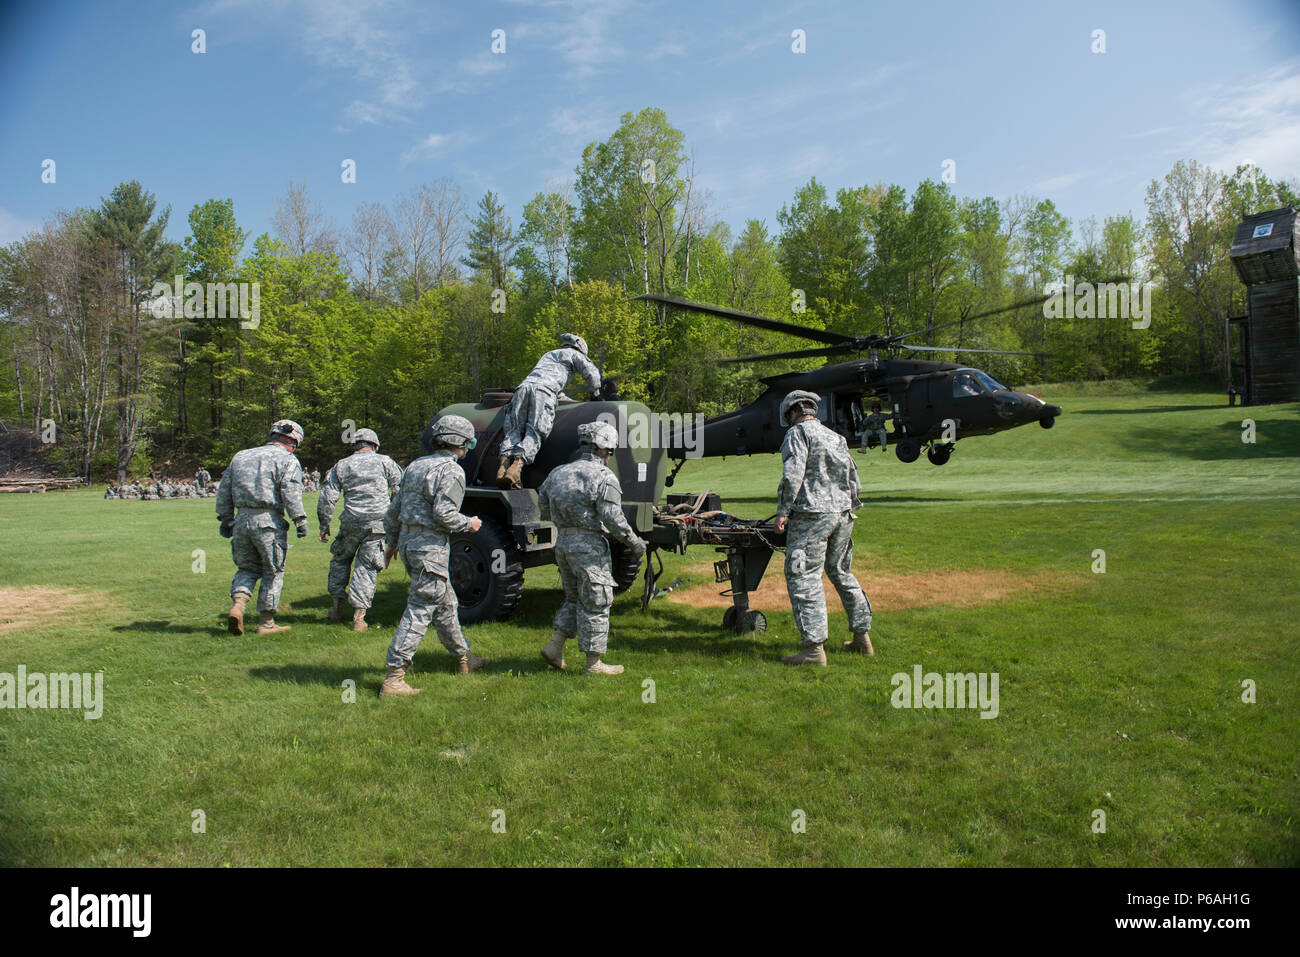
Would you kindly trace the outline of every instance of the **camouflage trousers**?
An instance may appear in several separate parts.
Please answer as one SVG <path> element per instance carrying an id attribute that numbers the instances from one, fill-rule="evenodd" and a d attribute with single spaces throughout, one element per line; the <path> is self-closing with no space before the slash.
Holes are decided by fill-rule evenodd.
<path id="1" fill-rule="evenodd" d="M 235 519 L 232 540 L 232 556 L 237 569 L 231 587 L 232 600 L 239 592 L 252 596 L 254 587 L 261 581 L 257 604 L 258 611 L 275 611 L 278 607 L 283 584 L 287 549 L 287 522 L 279 516 L 266 512 L 252 512 L 241 510 Z"/>
<path id="2" fill-rule="evenodd" d="M 880 446 L 882 450 L 887 449 L 887 431 L 884 429 L 869 429 L 862 432 L 860 446 L 860 450 L 864 450 L 868 448 L 869 437 L 873 435 L 877 437 Z"/>
<path id="3" fill-rule="evenodd" d="M 851 631 L 855 633 L 870 630 L 872 615 L 870 603 L 851 570 L 854 516 L 847 512 L 811 513 L 797 512 L 790 515 L 787 531 L 785 574 L 794 617 L 803 644 L 823 644 L 828 638 L 827 612 L 822 577 L 824 570 L 838 593 L 848 617 Z"/>
<path id="4" fill-rule="evenodd" d="M 604 654 L 607 649 L 610 610 L 613 602 L 614 579 L 612 574 L 609 542 L 602 534 L 594 532 L 562 532 L 556 540 L 555 554 L 564 593 L 564 600 L 554 620 L 554 629 L 567 637 L 576 636 L 580 652 Z"/>
<path id="5" fill-rule="evenodd" d="M 368 609 L 372 605 L 379 573 L 383 570 L 383 532 L 374 530 L 373 525 L 348 526 L 344 525 L 330 545 L 331 559 L 328 576 L 328 591 L 332 598 L 345 598 L 354 609 Z"/>
<path id="6" fill-rule="evenodd" d="M 398 625 L 388 651 L 386 662 L 387 666 L 407 668 L 430 625 L 434 626 L 440 641 L 451 654 L 458 657 L 469 653 L 469 646 L 463 636 L 458 618 L 458 601 L 448 576 L 445 555 L 436 556 L 423 549 L 412 547 L 402 547 L 402 557 L 411 579 L 407 606 Z"/>
<path id="7" fill-rule="evenodd" d="M 506 410 L 500 454 L 504 457 L 521 457 L 526 465 L 533 462 L 542 444 L 549 435 L 553 426 L 557 396 L 545 389 L 538 389 L 525 380 L 516 390 Z"/>

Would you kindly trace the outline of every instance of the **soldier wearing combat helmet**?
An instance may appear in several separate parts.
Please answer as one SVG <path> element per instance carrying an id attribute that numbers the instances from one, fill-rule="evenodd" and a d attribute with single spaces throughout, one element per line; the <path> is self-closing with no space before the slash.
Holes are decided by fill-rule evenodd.
<path id="1" fill-rule="evenodd" d="M 445 415 L 436 421 L 432 431 L 433 453 L 413 461 L 402 477 L 400 489 L 391 500 L 384 518 L 387 548 L 385 565 L 394 553 L 399 551 L 410 576 L 408 603 L 394 635 L 386 658 L 387 672 L 381 695 L 414 695 L 420 693 L 403 680 L 415 652 L 431 623 L 436 629 L 439 639 L 456 660 L 458 673 L 465 674 L 488 663 L 471 652 L 459 626 L 457 598 L 449 578 L 450 534 L 479 531 L 481 519 L 460 513 L 465 490 L 465 475 L 458 461 L 477 444 L 472 423 L 458 415 Z"/>
<path id="2" fill-rule="evenodd" d="M 601 660 L 607 649 L 609 618 L 615 582 L 611 568 L 610 539 L 619 541 L 643 555 L 647 544 L 634 533 L 622 510 L 620 482 L 606 464 L 618 443 L 616 430 L 606 422 L 592 422 L 578 426 L 581 454 L 577 460 L 553 470 L 537 491 L 542 519 L 553 521 L 559 528 L 554 550 L 565 597 L 554 620 L 554 637 L 540 652 L 553 668 L 564 670 L 563 647 L 567 638 L 576 635 L 580 651 L 586 653 L 586 674 L 613 675 L 623 673 L 623 666 L 607 665 Z"/>
<path id="3" fill-rule="evenodd" d="M 258 600 L 259 622 L 257 634 L 266 634 L 286 630 L 289 626 L 277 625 L 274 619 L 282 589 L 288 544 L 286 510 L 300 538 L 307 536 L 307 518 L 302 502 L 303 479 L 301 466 L 294 453 L 305 437 L 299 424 L 284 418 L 273 423 L 266 445 L 238 451 L 225 471 L 217 491 L 216 513 L 221 523 L 221 535 L 232 539 L 232 555 L 238 570 L 231 584 L 232 606 L 228 614 L 228 629 L 233 635 L 243 634 L 243 614 L 255 584 L 261 579 Z"/>
<path id="4" fill-rule="evenodd" d="M 816 417 L 820 396 L 798 389 L 788 394 L 779 407 L 782 424 L 789 426 L 782 445 L 783 473 L 778 492 L 777 531 L 785 531 L 788 522 L 785 570 L 788 591 L 801 641 L 800 651 L 781 660 L 788 664 L 826 665 L 827 615 L 822 579 L 823 569 L 836 589 L 847 613 L 853 637 L 844 648 L 868 655 L 874 654 L 870 640 L 871 605 L 851 570 L 854 510 L 860 507 L 858 473 L 843 437 L 822 424 Z"/>
<path id="5" fill-rule="evenodd" d="M 571 377 L 576 373 L 588 382 L 594 397 L 600 398 L 601 374 L 588 357 L 587 343 L 579 336 L 568 332 L 560 337 L 560 348 L 544 354 L 526 378 L 516 389 L 506 410 L 497 479 L 502 488 L 521 488 L 522 469 L 533 462 L 542 444 L 550 434 L 553 425 L 556 403 Z"/>
<path id="6" fill-rule="evenodd" d="M 332 600 L 329 616 L 331 622 L 341 622 L 344 601 L 351 605 L 353 630 L 360 632 L 368 629 L 365 616 L 373 601 L 378 575 L 383 568 L 384 516 L 392 496 L 401 484 L 402 470 L 393 459 L 379 453 L 380 441 L 373 429 L 361 428 L 353 434 L 353 454 L 339 461 L 327 472 L 320 494 L 317 511 L 321 542 L 328 542 L 332 515 L 340 493 L 345 498 L 339 533 L 332 544 L 327 587 Z"/>

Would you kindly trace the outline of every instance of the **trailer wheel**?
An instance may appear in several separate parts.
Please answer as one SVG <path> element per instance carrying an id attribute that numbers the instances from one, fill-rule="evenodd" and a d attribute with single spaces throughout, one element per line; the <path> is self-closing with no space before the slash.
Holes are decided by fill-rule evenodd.
<path id="1" fill-rule="evenodd" d="M 733 605 L 725 609 L 722 621 L 723 628 L 728 630 L 735 631 L 736 613 L 736 607 Z"/>
<path id="2" fill-rule="evenodd" d="M 524 569 L 514 537 L 497 519 L 481 515 L 482 526 L 477 533 L 458 533 L 450 538 L 450 579 L 457 596 L 459 621 L 463 624 L 508 619 L 518 607 L 523 591 Z"/>
<path id="3" fill-rule="evenodd" d="M 615 583 L 614 590 L 615 594 L 620 594 L 632 586 L 637 580 L 640 574 L 642 566 L 641 558 L 620 542 L 611 542 L 611 568 Z"/>
<path id="4" fill-rule="evenodd" d="M 756 632 L 765 632 L 767 629 L 767 621 L 765 616 L 761 611 L 753 610 L 749 610 L 744 615 L 741 622 L 741 633 Z"/>

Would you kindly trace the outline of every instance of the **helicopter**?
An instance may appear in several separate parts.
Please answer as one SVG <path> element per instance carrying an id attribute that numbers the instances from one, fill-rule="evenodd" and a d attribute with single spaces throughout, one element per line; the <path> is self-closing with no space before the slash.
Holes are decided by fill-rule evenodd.
<path id="1" fill-rule="evenodd" d="M 906 464 L 917 460 L 924 449 L 931 464 L 946 465 L 959 438 L 991 434 L 1035 422 L 1050 429 L 1063 409 L 1031 394 L 1010 389 L 982 370 L 957 363 L 891 357 L 897 350 L 1032 355 L 1037 353 L 911 345 L 902 340 L 957 324 L 953 322 L 903 334 L 858 336 L 806 326 L 667 294 L 648 294 L 635 298 L 681 308 L 825 344 L 818 348 L 734 357 L 720 361 L 734 363 L 854 354 L 853 360 L 829 364 L 813 371 L 781 373 L 763 378 L 766 390 L 740 409 L 707 419 L 693 448 L 683 441 L 669 441 L 667 454 L 678 461 L 665 483 L 668 487 L 687 458 L 779 452 L 786 430 L 779 420 L 780 401 L 792 390 L 803 389 L 822 396 L 817 417 L 851 443 L 865 437 L 867 448 L 879 444 L 874 435 L 864 435 L 867 409 L 873 401 L 887 406 L 893 429 L 886 438 L 894 443 L 896 457 Z M 962 318 L 961 323 L 1043 301 L 1039 297 Z"/>

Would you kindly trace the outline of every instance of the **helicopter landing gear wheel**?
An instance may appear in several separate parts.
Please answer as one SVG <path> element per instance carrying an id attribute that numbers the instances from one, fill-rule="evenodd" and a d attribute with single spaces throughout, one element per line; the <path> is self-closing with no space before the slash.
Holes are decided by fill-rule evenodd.
<path id="1" fill-rule="evenodd" d="M 932 464 L 937 465 L 942 465 L 948 462 L 952 454 L 953 446 L 950 442 L 941 444 L 932 444 L 927 453 L 927 457 Z"/>
<path id="2" fill-rule="evenodd" d="M 1055 423 L 1055 416 L 1051 416 L 1040 420 L 1039 421 L 1040 426 L 1045 429 L 1049 429 L 1053 427 Z"/>
<path id="3" fill-rule="evenodd" d="M 896 456 L 901 462 L 908 463 L 916 461 L 920 454 L 921 450 L 921 444 L 914 439 L 910 438 L 905 438 L 898 443 L 896 447 Z"/>
<path id="4" fill-rule="evenodd" d="M 735 631 L 736 612 L 738 611 L 734 605 L 725 610 L 722 621 L 722 625 L 724 629 Z"/>

